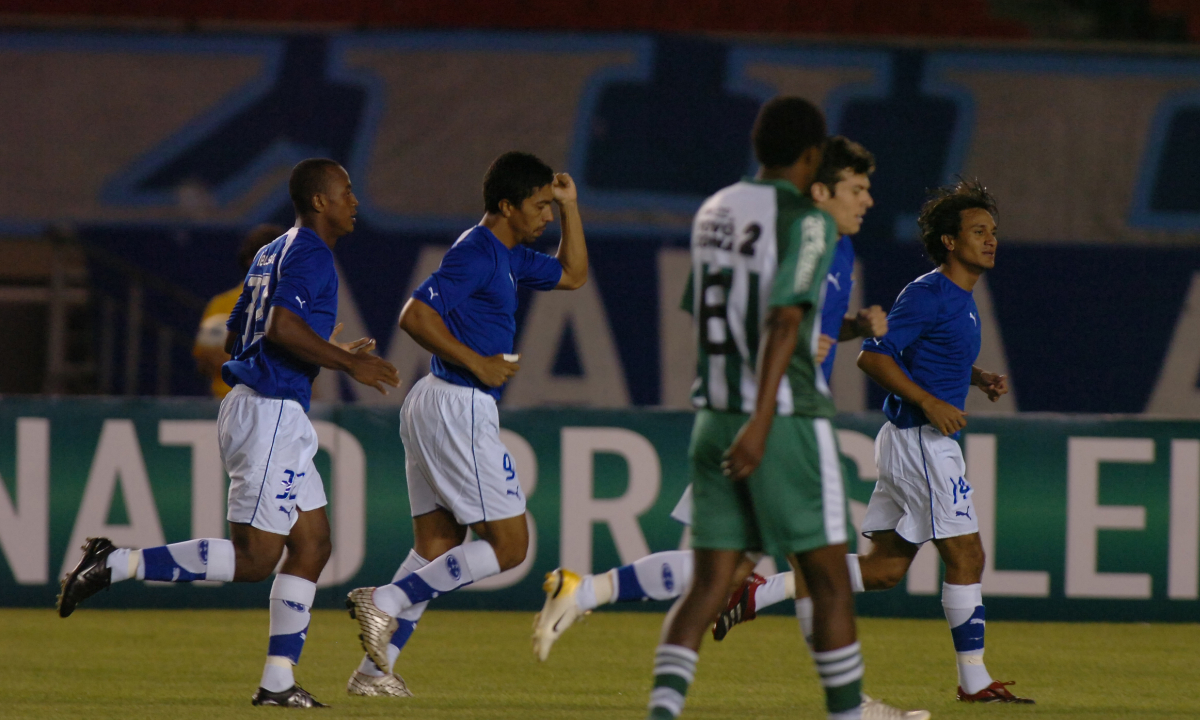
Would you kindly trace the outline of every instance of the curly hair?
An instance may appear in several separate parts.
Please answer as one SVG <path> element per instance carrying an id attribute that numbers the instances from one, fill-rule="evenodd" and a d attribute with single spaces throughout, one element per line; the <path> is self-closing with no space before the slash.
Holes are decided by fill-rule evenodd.
<path id="1" fill-rule="evenodd" d="M 961 231 L 961 211 L 976 208 L 986 210 L 995 218 L 998 213 L 995 199 L 978 179 L 967 180 L 960 177 L 957 183 L 935 189 L 922 208 L 918 220 L 922 241 L 927 254 L 937 266 L 946 262 L 949 252 L 941 240 L 945 234 L 956 238 Z"/>
<path id="2" fill-rule="evenodd" d="M 823 112 L 814 104 L 803 98 L 792 96 L 776 96 L 765 103 L 760 109 L 752 129 L 751 138 L 756 159 L 766 168 L 786 167 L 795 163 L 805 151 L 812 147 L 822 145 L 826 139 L 826 124 Z"/>

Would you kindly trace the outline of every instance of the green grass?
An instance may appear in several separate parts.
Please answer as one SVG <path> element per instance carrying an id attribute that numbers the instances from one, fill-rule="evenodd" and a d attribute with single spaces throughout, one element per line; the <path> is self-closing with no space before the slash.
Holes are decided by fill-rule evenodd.
<path id="1" fill-rule="evenodd" d="M 536 663 L 529 650 L 530 614 L 432 611 L 425 618 L 397 667 L 418 697 L 404 700 L 347 697 L 344 683 L 361 656 L 354 625 L 341 611 L 317 611 L 297 679 L 318 698 L 334 706 L 321 717 L 442 719 L 642 718 L 648 695 L 651 660 L 662 618 L 660 614 L 598 612 L 566 633 L 545 665 Z M 84 609 L 68 620 L 59 620 L 51 610 L 0 610 L 0 718 L 221 720 L 227 718 L 275 716 L 278 711 L 248 705 L 261 673 L 267 621 L 265 611 L 100 611 Z M 866 692 L 899 705 L 931 709 L 935 718 L 1195 718 L 1200 660 L 1200 625 L 1088 624 L 993 622 L 988 625 L 988 667 L 997 679 L 1018 680 L 1016 689 L 1039 700 L 1036 706 L 966 706 L 954 702 L 955 672 L 948 631 L 943 621 L 862 619 L 859 626 L 867 663 Z M 738 628 L 725 642 L 704 644 L 696 683 L 688 697 L 685 718 L 823 718 L 823 705 L 814 670 L 791 618 L 771 616 Z"/>

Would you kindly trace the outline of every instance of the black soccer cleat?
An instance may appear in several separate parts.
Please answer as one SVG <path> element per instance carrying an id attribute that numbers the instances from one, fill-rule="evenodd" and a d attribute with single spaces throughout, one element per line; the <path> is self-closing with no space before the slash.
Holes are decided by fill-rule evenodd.
<path id="1" fill-rule="evenodd" d="M 107 567 L 107 558 L 116 548 L 108 538 L 88 538 L 83 548 L 83 556 L 74 569 L 60 581 L 61 591 L 57 599 L 57 607 L 60 617 L 65 618 L 72 614 L 79 602 L 111 586 L 111 569 Z"/>
<path id="2" fill-rule="evenodd" d="M 297 684 L 282 692 L 272 692 L 260 687 L 252 698 L 252 706 L 271 706 L 291 708 L 327 708 L 328 706 L 319 702 L 309 693 Z"/>

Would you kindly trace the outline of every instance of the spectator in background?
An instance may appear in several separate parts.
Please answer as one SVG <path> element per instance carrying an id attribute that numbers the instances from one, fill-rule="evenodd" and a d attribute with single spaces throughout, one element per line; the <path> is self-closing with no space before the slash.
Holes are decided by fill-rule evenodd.
<path id="1" fill-rule="evenodd" d="M 242 291 L 242 282 L 236 286 L 211 298 L 204 310 L 193 348 L 193 355 L 200 373 L 211 380 L 211 394 L 217 399 L 223 399 L 231 388 L 223 381 L 221 373 L 222 365 L 231 358 L 224 348 L 226 333 L 226 323 Z M 244 239 L 238 253 L 238 261 L 244 278 L 260 249 L 287 231 L 282 226 L 271 224 L 261 224 L 254 227 Z"/>

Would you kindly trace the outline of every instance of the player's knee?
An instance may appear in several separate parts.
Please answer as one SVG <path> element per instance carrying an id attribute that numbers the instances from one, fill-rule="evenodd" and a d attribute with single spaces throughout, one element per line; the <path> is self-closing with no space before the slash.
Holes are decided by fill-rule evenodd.
<path id="1" fill-rule="evenodd" d="M 501 543 L 499 547 L 494 547 L 499 565 L 502 571 L 510 569 L 519 565 L 525 560 L 527 553 L 527 543 L 506 542 L 508 543 Z"/>
<path id="2" fill-rule="evenodd" d="M 259 582 L 269 578 L 278 563 L 279 558 L 261 554 L 253 555 L 240 553 L 236 556 L 235 575 L 235 580 L 242 582 Z"/>
<path id="3" fill-rule="evenodd" d="M 881 564 L 877 575 L 873 578 L 874 582 L 869 585 L 874 589 L 878 589 L 885 590 L 893 588 L 901 582 L 907 573 L 908 567 L 908 563 L 893 562 Z M 866 579 L 864 576 L 864 584 L 866 584 Z"/>
<path id="4" fill-rule="evenodd" d="M 956 575 L 968 577 L 981 577 L 985 564 L 985 552 L 981 546 L 966 546 L 955 553 L 947 563 L 947 572 L 952 572 Z"/>

